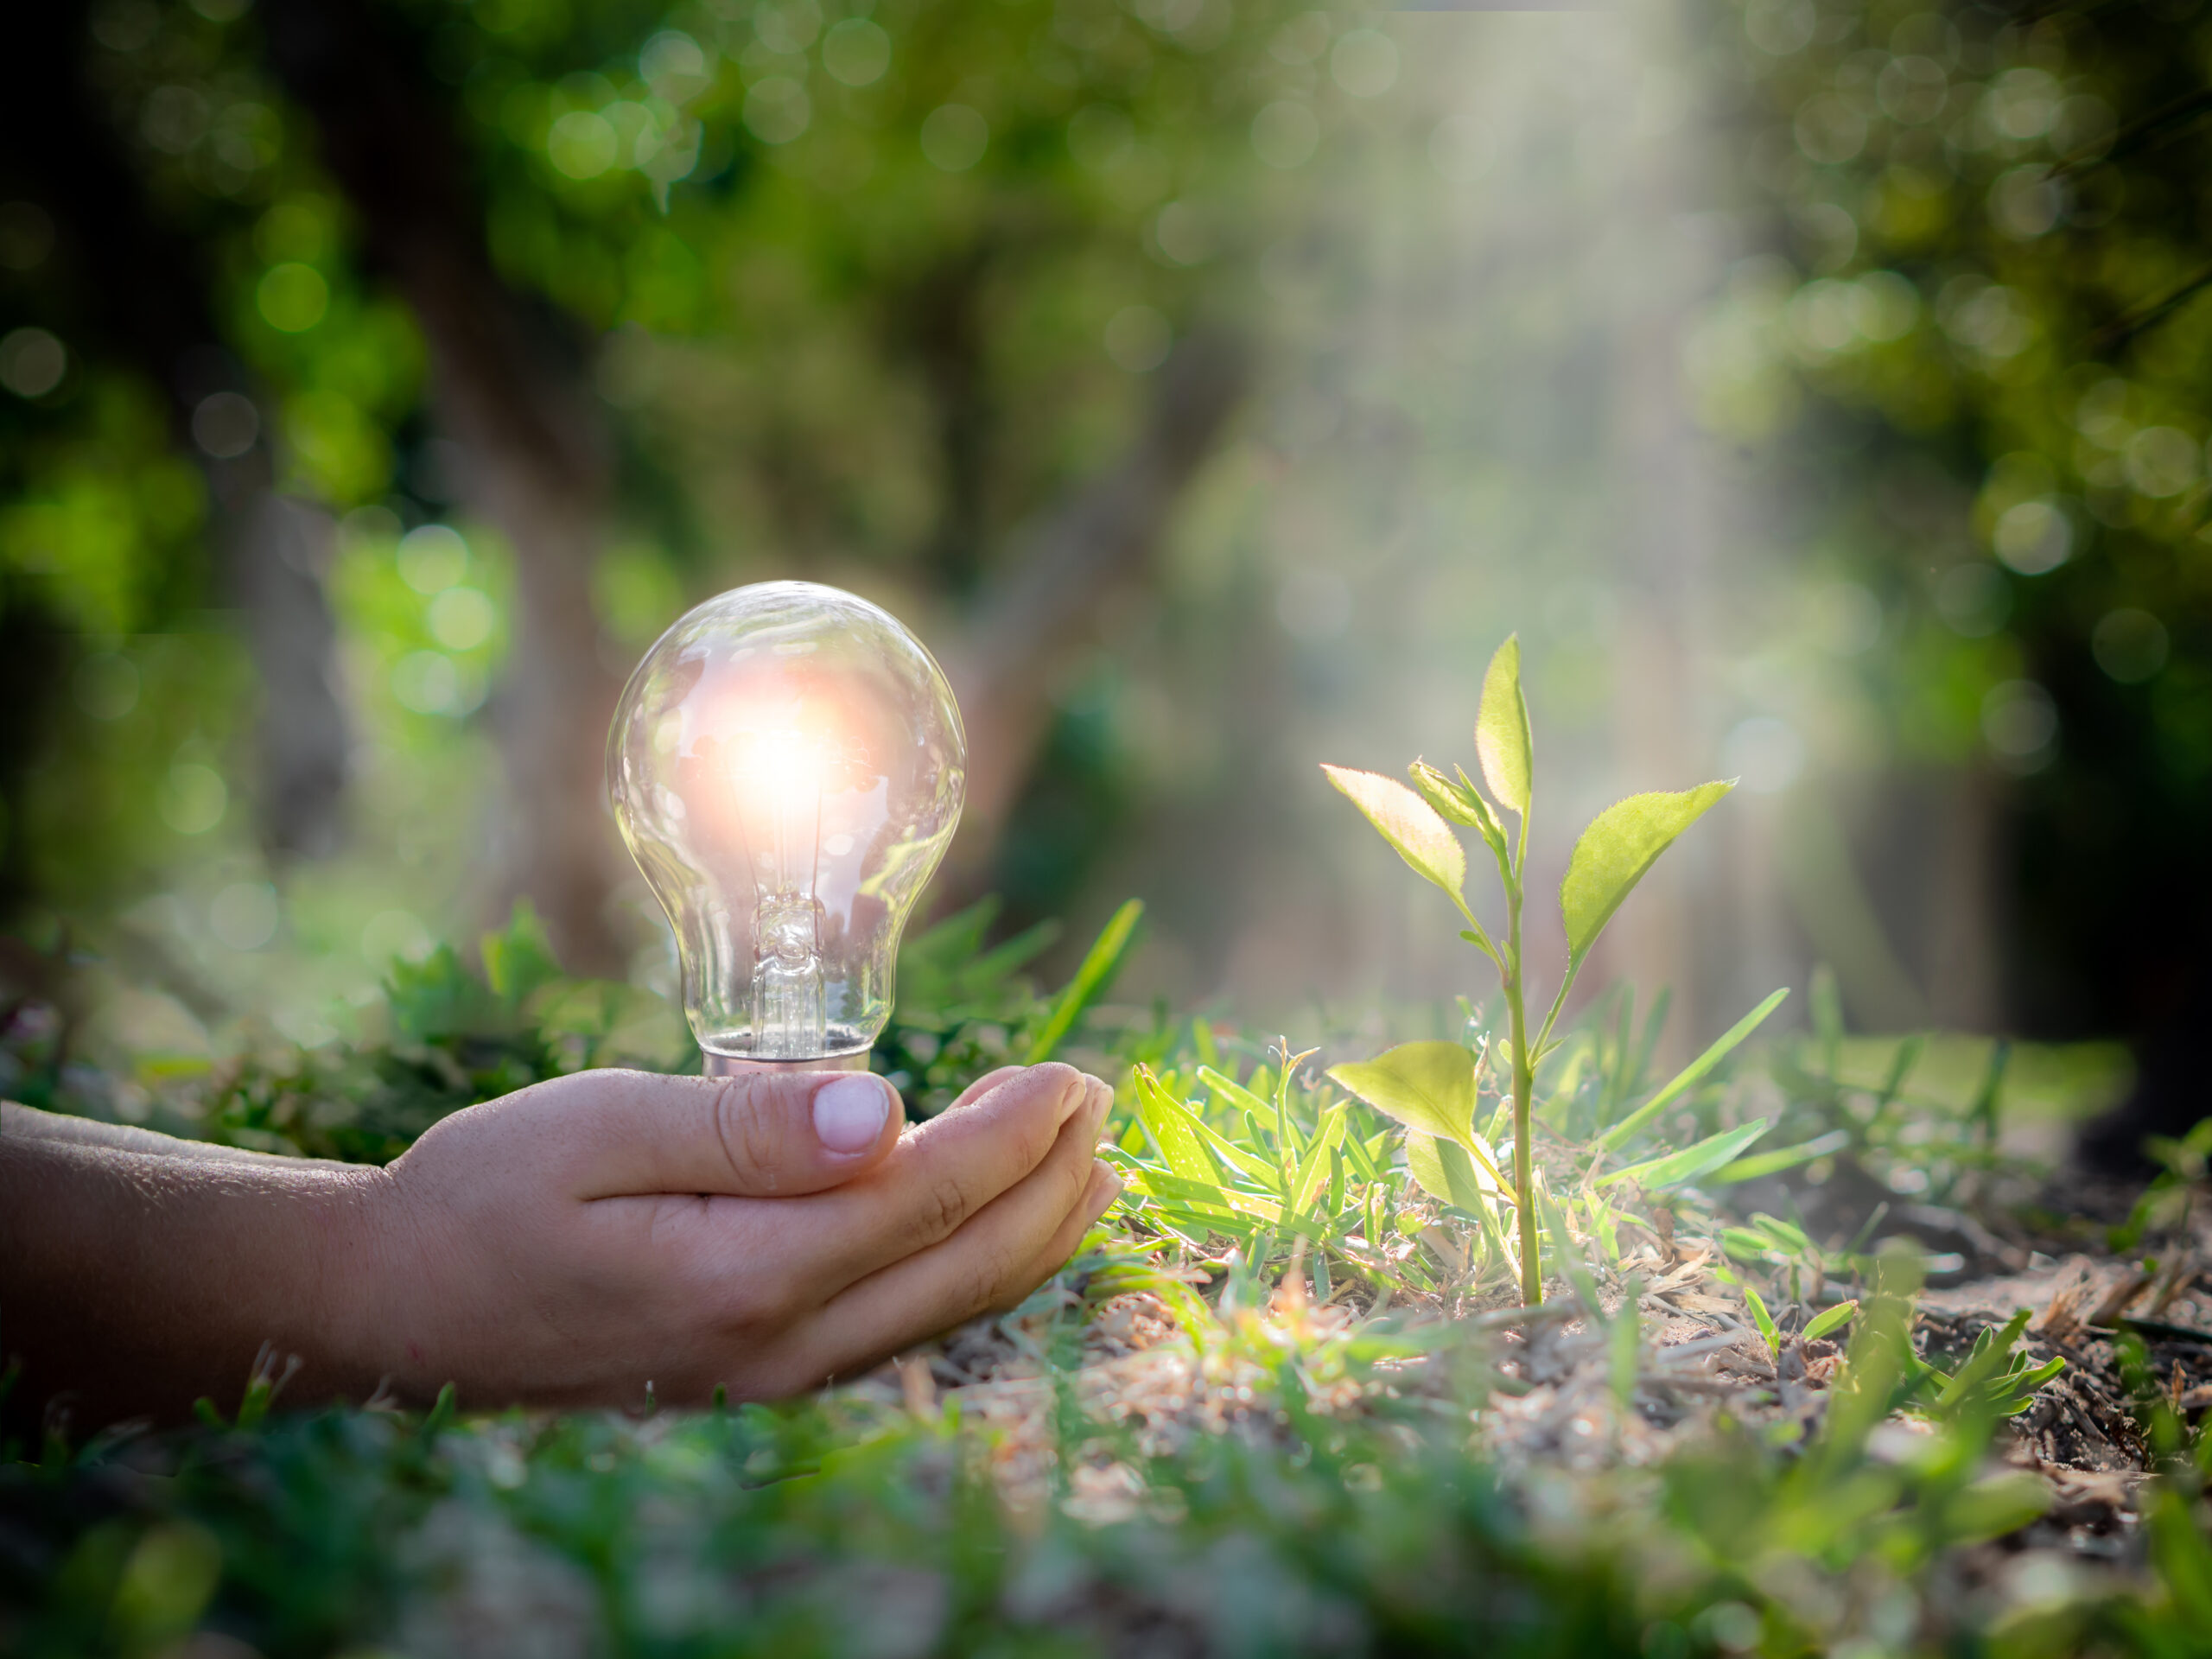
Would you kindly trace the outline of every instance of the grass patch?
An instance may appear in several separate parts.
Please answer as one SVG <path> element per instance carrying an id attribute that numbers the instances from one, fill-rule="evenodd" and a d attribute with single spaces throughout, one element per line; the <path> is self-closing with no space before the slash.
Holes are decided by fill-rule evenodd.
<path id="1" fill-rule="evenodd" d="M 398 1653 L 791 1654 L 1496 1652 L 1563 1654 L 2202 1652 L 2212 1573 L 2202 1497 L 2212 1301 L 2196 1275 L 2205 1148 L 2171 1147 L 2171 1173 L 2133 1209 L 2060 1237 L 2047 1175 L 2005 1148 L 2013 1063 L 1921 1070 L 1964 1046 L 1845 1036 L 1817 988 L 1810 1033 L 1739 1041 L 1674 1077 L 1650 1065 L 1664 1011 L 1616 990 L 1560 1033 L 1534 1074 L 1529 1147 L 1547 1299 L 1525 1306 L 1506 1167 L 1514 1135 L 1498 1006 L 1455 1010 L 1430 1077 L 1465 1078 L 1469 1146 L 1383 1114 L 1337 1079 L 1370 1056 L 1338 1032 L 1314 1049 L 1103 1002 L 1136 918 L 1120 917 L 1067 989 L 1039 995 L 1021 973 L 1039 939 L 984 951 L 988 912 L 970 912 L 912 942 L 898 1024 L 879 1052 L 918 1114 L 988 1066 L 1056 1046 L 1110 1071 L 1125 1199 L 1063 1273 L 1010 1316 L 977 1322 L 818 1399 L 695 1413 L 479 1414 L 449 1395 L 427 1414 L 359 1408 L 288 1414 L 264 1376 L 176 1433 L 18 1436 L 0 1467 L 0 1649 L 28 1656 Z M 690 1064 L 650 998 L 562 976 L 524 915 L 469 968 L 451 951 L 395 977 L 380 1040 L 134 1080 L 156 1126 L 315 1155 L 389 1158 L 440 1115 L 544 1075 L 616 1060 Z M 65 1033 L 18 1019 L 13 1092 L 41 1105 L 109 1115 L 118 1084 L 61 1065 Z M 2101 1325 L 2082 1322 L 2128 1273 L 2145 1288 Z"/>

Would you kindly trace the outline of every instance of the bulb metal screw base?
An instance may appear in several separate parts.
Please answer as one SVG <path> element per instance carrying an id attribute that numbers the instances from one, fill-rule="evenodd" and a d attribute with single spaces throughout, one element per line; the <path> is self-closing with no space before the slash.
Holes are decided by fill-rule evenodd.
<path id="1" fill-rule="evenodd" d="M 702 1055 L 702 1075 L 710 1078 L 762 1073 L 845 1073 L 868 1071 L 870 1051 L 863 1050 L 851 1054 L 792 1059 L 762 1059 L 724 1055 L 709 1052 Z"/>

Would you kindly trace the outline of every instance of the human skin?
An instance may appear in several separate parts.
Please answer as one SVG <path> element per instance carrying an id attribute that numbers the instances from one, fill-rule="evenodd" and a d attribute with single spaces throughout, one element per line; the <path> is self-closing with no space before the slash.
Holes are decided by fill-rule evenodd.
<path id="1" fill-rule="evenodd" d="M 280 1363 L 299 1356 L 286 1404 L 384 1395 L 423 1403 L 449 1381 L 464 1405 L 630 1406 L 704 1402 L 720 1384 L 735 1399 L 786 1396 L 855 1373 L 969 1317 L 1017 1303 L 1063 1265 L 1120 1188 L 1093 1154 L 1112 1096 L 1106 1085 L 1060 1064 L 994 1071 L 932 1121 L 904 1132 L 889 1086 L 863 1074 L 753 1075 L 715 1080 L 601 1070 L 550 1081 L 449 1116 L 385 1169 L 236 1152 L 6 1105 L 0 1116 L 0 1341 L 24 1366 L 14 1407 L 50 1401 L 79 1432 L 135 1416 L 174 1421 L 200 1396 L 234 1402 L 265 1342 Z"/>

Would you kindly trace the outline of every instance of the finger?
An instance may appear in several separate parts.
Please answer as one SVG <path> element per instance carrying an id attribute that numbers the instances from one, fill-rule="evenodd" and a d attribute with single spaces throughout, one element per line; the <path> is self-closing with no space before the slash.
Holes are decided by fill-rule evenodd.
<path id="1" fill-rule="evenodd" d="M 941 1242 L 1046 1162 L 1070 1120 L 1091 1103 L 1090 1080 L 1067 1065 L 1054 1064 L 1021 1069 L 961 1110 L 943 1113 L 906 1135 L 868 1176 L 809 1200 L 803 1224 L 789 1230 L 787 1267 L 797 1277 L 820 1286 L 824 1300 L 861 1278 Z"/>
<path id="2" fill-rule="evenodd" d="M 945 1109 L 951 1110 L 965 1107 L 1004 1081 L 1017 1074 L 1025 1068 L 1010 1065 L 995 1069 L 973 1081 Z"/>
<path id="3" fill-rule="evenodd" d="M 882 1162 L 898 1141 L 900 1120 L 896 1096 L 884 1079 L 868 1073 L 753 1073 L 723 1078 L 666 1077 L 639 1072 L 594 1071 L 562 1080 L 564 1088 L 525 1091 L 545 1097 L 531 1107 L 546 1116 L 541 1131 L 573 1140 L 569 1191 L 582 1199 L 669 1193 L 770 1197 L 815 1193 L 852 1180 Z"/>
<path id="4" fill-rule="evenodd" d="M 946 1240 L 859 1282 L 832 1300 L 818 1317 L 806 1343 L 813 1375 L 797 1379 L 804 1387 L 816 1376 L 850 1372 L 867 1361 L 925 1338 L 991 1308 L 1014 1306 L 1065 1261 L 1092 1222 L 1111 1204 L 1120 1183 L 1091 1156 L 1104 1108 L 1088 1090 L 1085 1106 L 1063 1129 L 1048 1156 L 1029 1177 L 991 1204 Z"/>
<path id="5" fill-rule="evenodd" d="M 996 1306 L 1014 1307 L 1072 1260 L 1085 1238 L 1122 1193 L 1124 1183 L 1110 1165 L 1095 1158 L 1084 1198 Z"/>

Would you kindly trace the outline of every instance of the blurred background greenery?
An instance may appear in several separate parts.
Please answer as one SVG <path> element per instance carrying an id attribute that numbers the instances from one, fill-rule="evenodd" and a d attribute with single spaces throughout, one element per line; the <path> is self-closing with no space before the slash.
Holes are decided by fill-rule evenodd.
<path id="1" fill-rule="evenodd" d="M 1466 760 L 1479 673 L 1499 638 L 1521 631 L 1554 811 L 1534 826 L 1538 874 L 1563 869 L 1572 830 L 1617 793 L 1731 774 L 1745 785 L 1623 914 L 1602 972 L 1675 988 L 1678 1048 L 1825 961 L 1854 1024 L 2135 1041 L 2151 1095 L 2194 1088 L 2176 1057 L 2205 1020 L 2203 849 L 2212 843 L 2212 390 L 2206 156 L 2212 35 L 2197 6 L 1658 0 L 1585 10 L 1309 11 L 1264 0 L 97 0 L 13 19 L 0 204 L 0 1013 L 59 997 L 84 1056 L 114 1071 L 193 1065 L 242 1041 L 315 1048 L 353 1036 L 383 976 L 532 899 L 568 966 L 666 989 L 673 969 L 658 918 L 616 849 L 597 781 L 605 721 L 627 666 L 687 605 L 741 582 L 804 575 L 879 599 L 929 640 L 959 686 L 976 753 L 969 817 L 938 901 L 1002 894 L 1001 932 L 1065 916 L 1072 950 L 1129 893 L 1151 907 L 1122 990 L 1284 1022 L 1460 991 L 1461 952 L 1313 766 Z"/>

